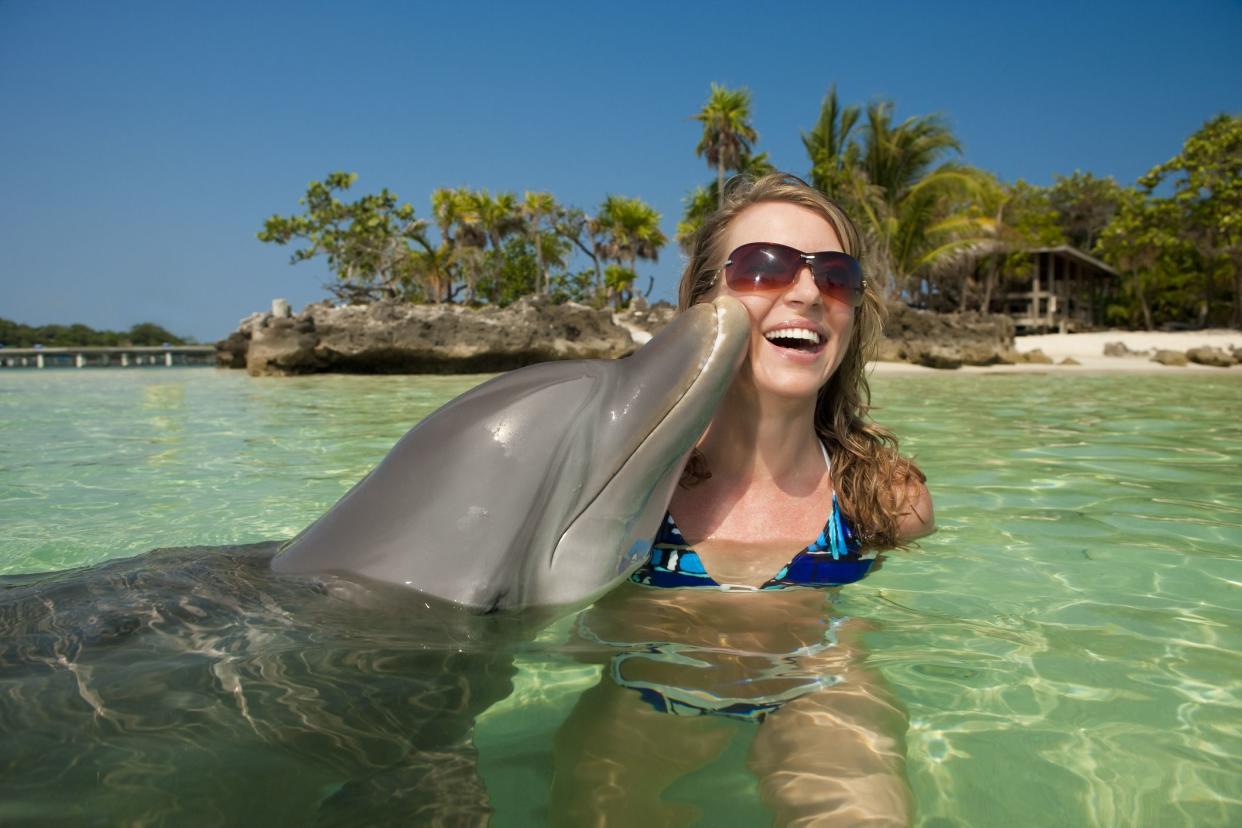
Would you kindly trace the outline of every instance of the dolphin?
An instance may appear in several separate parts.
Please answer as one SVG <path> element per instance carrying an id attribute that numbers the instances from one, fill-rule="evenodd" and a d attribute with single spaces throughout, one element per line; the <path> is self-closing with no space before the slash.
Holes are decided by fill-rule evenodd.
<path id="1" fill-rule="evenodd" d="M 0 738 L 4 786 L 0 822 L 50 820 L 136 822 L 483 825 L 491 811 L 473 740 L 476 717 L 513 691 L 517 652 L 547 617 L 589 600 L 626 577 L 647 553 L 688 452 L 706 426 L 745 352 L 750 327 L 745 309 L 731 298 L 685 312 L 641 350 L 622 360 L 545 364 L 518 370 L 485 383 L 423 420 L 337 505 L 280 551 L 275 541 L 239 547 L 163 550 L 65 572 L 0 577 L 0 722 L 22 738 Z M 555 663 L 565 659 L 556 649 L 534 649 Z"/>
<path id="2" fill-rule="evenodd" d="M 272 561 L 272 569 L 283 574 L 332 574 L 407 587 L 476 612 L 542 607 L 566 608 L 589 603 L 625 579 L 646 558 L 690 450 L 706 428 L 746 351 L 750 329 L 749 314 L 737 300 L 724 297 L 688 309 L 633 355 L 617 360 L 587 360 L 546 363 L 515 370 L 486 382 L 435 411 L 402 437 L 386 457 L 330 510 L 285 545 Z"/>

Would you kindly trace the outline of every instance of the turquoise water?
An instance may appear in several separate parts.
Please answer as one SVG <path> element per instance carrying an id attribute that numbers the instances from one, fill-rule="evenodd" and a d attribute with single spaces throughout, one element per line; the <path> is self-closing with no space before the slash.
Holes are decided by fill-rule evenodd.
<path id="1" fill-rule="evenodd" d="M 1242 823 L 1242 620 L 1242 372 L 1207 375 L 891 375 L 874 378 L 876 417 L 899 433 L 929 476 L 941 529 L 916 552 L 893 555 L 880 572 L 840 593 L 835 611 L 868 621 L 867 662 L 881 673 L 909 712 L 908 771 L 921 825 L 1228 825 Z M 480 377 L 330 377 L 256 380 L 234 372 L 174 368 L 160 371 L 4 372 L 0 385 L 0 575 L 62 569 L 138 554 L 156 547 L 241 544 L 289 537 L 320 514 L 372 466 L 409 426 Z M 599 668 L 573 662 L 550 647 L 520 654 L 515 693 L 486 712 L 478 723 L 479 769 L 496 807 L 495 825 L 539 824 L 547 815 L 553 738 L 579 693 L 597 682 Z M 704 825 L 761 825 L 766 815 L 745 769 L 748 731 L 743 724 L 726 754 L 668 790 L 666 799 L 698 808 Z M 565 622 L 543 633 L 552 644 L 569 629 Z"/>

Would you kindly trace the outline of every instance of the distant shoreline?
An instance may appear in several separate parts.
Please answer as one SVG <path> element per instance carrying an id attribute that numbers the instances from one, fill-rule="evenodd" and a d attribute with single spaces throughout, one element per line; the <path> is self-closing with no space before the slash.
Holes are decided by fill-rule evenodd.
<path id="1" fill-rule="evenodd" d="M 961 366 L 955 372 L 992 374 L 1009 373 L 1046 373 L 1050 371 L 1076 373 L 1156 373 L 1184 371 L 1217 373 L 1232 372 L 1242 374 L 1242 365 L 1221 368 L 1192 363 L 1184 366 L 1170 366 L 1151 361 L 1151 355 L 1104 356 L 1104 345 L 1121 341 L 1130 351 L 1146 351 L 1167 350 L 1181 352 L 1204 346 L 1223 350 L 1242 349 L 1242 331 L 1223 329 L 1208 329 L 1203 331 L 1158 332 L 1115 330 L 1080 333 L 1019 336 L 1015 339 L 1014 348 L 1019 353 L 1029 353 L 1037 349 L 1053 360 L 1053 364 L 1029 363 L 1025 364 L 982 366 Z M 945 370 L 898 362 L 876 362 L 874 374 L 945 374 Z M 1073 358 L 1079 365 L 1059 365 L 1065 358 Z"/>

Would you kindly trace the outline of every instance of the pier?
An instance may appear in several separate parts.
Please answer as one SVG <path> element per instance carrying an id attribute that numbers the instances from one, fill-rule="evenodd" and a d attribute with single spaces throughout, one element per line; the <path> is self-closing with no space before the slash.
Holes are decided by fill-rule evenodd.
<path id="1" fill-rule="evenodd" d="M 215 346 L 210 345 L 96 347 L 0 348 L 0 368 L 31 368 L 68 367 L 85 368 L 89 367 L 204 366 L 214 365 Z"/>

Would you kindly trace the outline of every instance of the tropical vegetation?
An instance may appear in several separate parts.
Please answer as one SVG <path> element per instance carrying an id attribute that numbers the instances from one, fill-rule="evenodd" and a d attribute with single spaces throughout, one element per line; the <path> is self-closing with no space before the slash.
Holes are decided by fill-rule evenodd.
<path id="1" fill-rule="evenodd" d="M 127 332 L 97 330 L 80 323 L 67 325 L 53 324 L 38 326 L 32 326 L 0 318 L 0 347 L 15 348 L 30 348 L 39 345 L 45 347 L 159 347 L 165 344 L 176 345 L 192 344 L 194 340 L 176 336 L 157 324 L 146 322 L 133 325 Z"/>
<path id="2" fill-rule="evenodd" d="M 661 215 L 640 199 L 609 194 L 593 213 L 559 203 L 551 193 L 532 191 L 523 194 L 443 187 L 431 193 L 431 220 L 417 218 L 413 207 L 387 189 L 349 201 L 345 196 L 357 179 L 356 173 L 335 172 L 308 187 L 300 214 L 267 218 L 258 240 L 279 245 L 298 244 L 291 257 L 293 264 L 323 256 L 336 279 L 325 286 L 339 301 L 358 302 L 388 299 L 418 302 L 455 302 L 505 305 L 527 295 L 544 295 L 555 301 L 572 300 L 621 307 L 634 296 L 638 262 L 655 262 L 667 239 L 660 229 Z M 572 253 L 578 253 L 590 268 L 574 271 Z"/>
<path id="3" fill-rule="evenodd" d="M 963 161 L 961 144 L 943 114 L 900 115 L 891 100 L 847 105 L 830 86 L 802 139 L 806 167 L 794 171 L 838 202 L 860 227 L 868 276 L 886 298 L 936 310 L 998 310 L 1010 286 L 1029 277 L 1032 251 L 1067 245 L 1105 262 L 1121 275 L 1105 315 L 1110 323 L 1137 326 L 1242 324 L 1242 117 L 1220 114 L 1191 136 L 1177 156 L 1156 166 L 1132 188 L 1082 170 L 1056 177 L 1051 187 L 1003 180 Z M 426 219 L 387 189 L 350 200 L 355 174 L 335 172 L 308 187 L 300 214 L 270 216 L 257 236 L 264 242 L 295 246 L 292 262 L 324 257 L 335 279 L 327 288 L 341 301 L 397 300 L 502 305 L 530 295 L 621 307 L 653 287 L 639 275 L 668 245 L 660 214 L 642 199 L 610 193 L 592 210 L 561 203 L 552 193 L 440 188 L 432 193 Z M 712 176 L 689 192 L 674 236 L 683 247 L 722 200 L 730 175 L 760 176 L 776 170 L 767 153 L 759 149 L 750 90 L 713 84 L 701 109 L 690 117 L 702 126 L 695 152 L 708 166 Z"/>
<path id="4" fill-rule="evenodd" d="M 801 135 L 807 157 L 806 180 L 838 202 L 859 226 L 863 239 L 863 259 L 872 281 L 888 298 L 938 310 L 995 310 L 1009 284 L 1029 278 L 1032 251 L 1068 245 L 1104 261 L 1120 273 L 1120 287 L 1106 313 L 1108 323 L 1152 328 L 1161 325 L 1242 325 L 1242 117 L 1220 114 L 1189 138 L 1181 153 L 1141 177 L 1137 187 L 1124 188 L 1114 180 L 1076 171 L 1043 188 L 1021 180 L 1011 183 L 961 161 L 961 145 L 942 115 L 896 116 L 893 102 L 880 100 L 863 107 L 843 104 L 830 86 L 810 129 Z M 713 86 L 707 103 L 696 117 L 705 127 L 696 152 L 716 167 L 716 179 L 690 191 L 676 236 L 683 246 L 714 207 L 724 186 L 725 173 L 759 175 L 772 170 L 766 154 L 757 151 L 757 133 L 748 120 L 752 103 L 748 91 Z"/>

